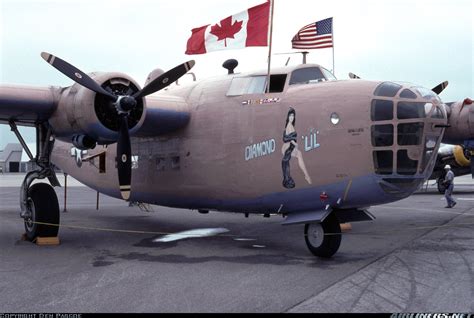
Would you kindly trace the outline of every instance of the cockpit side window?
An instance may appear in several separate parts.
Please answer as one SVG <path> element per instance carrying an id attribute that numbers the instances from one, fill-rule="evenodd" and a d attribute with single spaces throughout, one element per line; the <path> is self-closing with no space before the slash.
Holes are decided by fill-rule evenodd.
<path id="1" fill-rule="evenodd" d="M 282 74 L 280 75 L 272 75 L 270 81 L 270 93 L 279 93 L 283 92 L 285 87 L 287 76 L 287 74 Z"/>
<path id="2" fill-rule="evenodd" d="M 290 85 L 305 84 L 315 83 L 327 81 L 321 70 L 319 67 L 311 67 L 309 68 L 300 69 L 293 71 L 290 81 Z"/>
<path id="3" fill-rule="evenodd" d="M 250 76 L 248 77 L 235 77 L 232 81 L 229 89 L 226 96 L 230 97 L 254 94 L 263 94 L 265 93 L 267 78 L 266 76 Z M 271 75 L 270 82 L 270 93 L 279 93 L 283 92 L 286 84 L 287 74 L 275 74 Z"/>
<path id="4" fill-rule="evenodd" d="M 236 77 L 233 79 L 227 94 L 227 96 L 238 96 L 250 94 L 263 94 L 265 90 L 266 76 L 253 76 L 251 77 Z"/>

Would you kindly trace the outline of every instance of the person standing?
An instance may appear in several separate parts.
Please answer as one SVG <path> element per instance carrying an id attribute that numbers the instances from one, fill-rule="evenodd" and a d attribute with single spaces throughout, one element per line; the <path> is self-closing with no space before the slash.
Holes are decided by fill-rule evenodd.
<path id="1" fill-rule="evenodd" d="M 453 208 L 457 203 L 452 197 L 452 195 L 454 187 L 454 174 L 451 169 L 451 165 L 446 165 L 445 168 L 446 174 L 444 182 L 445 187 L 446 187 L 445 196 L 448 206 L 447 204 L 446 208 Z"/>

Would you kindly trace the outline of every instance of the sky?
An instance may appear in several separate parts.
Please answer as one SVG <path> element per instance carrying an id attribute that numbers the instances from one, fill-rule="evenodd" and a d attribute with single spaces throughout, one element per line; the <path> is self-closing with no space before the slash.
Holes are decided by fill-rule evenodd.
<path id="1" fill-rule="evenodd" d="M 227 73 L 221 66 L 226 59 L 235 58 L 240 62 L 237 73 L 266 68 L 268 48 L 253 48 L 215 52 L 202 55 L 185 55 L 186 44 L 193 28 L 217 22 L 229 16 L 264 2 L 264 0 L 201 0 L 197 1 L 127 0 L 0 0 L 0 84 L 21 84 L 43 86 L 70 86 L 72 82 L 41 59 L 40 52 L 46 51 L 64 59 L 87 73 L 95 71 L 119 71 L 128 74 L 143 84 L 148 74 L 155 68 L 169 69 L 190 59 L 197 60 L 193 72 L 201 79 Z M 445 102 L 474 97 L 473 74 L 473 2 L 469 0 L 337 0 L 327 1 L 305 0 L 275 0 L 273 53 L 295 52 L 291 48 L 291 40 L 300 28 L 310 23 L 330 17 L 334 17 L 335 61 L 335 74 L 340 79 L 347 79 L 349 71 L 369 80 L 390 80 L 411 82 L 430 88 L 448 79 L 451 84 L 441 96 Z M 308 63 L 318 63 L 332 70 L 332 49 L 312 50 Z M 16 142 L 16 138 L 7 126 L 0 125 L 0 150 L 9 142 Z M 288 55 L 275 55 L 272 59 L 272 67 L 281 67 L 287 62 Z M 34 141 L 34 130 L 22 128 L 27 141 Z M 292 55 L 290 64 L 300 64 L 301 57 Z"/>

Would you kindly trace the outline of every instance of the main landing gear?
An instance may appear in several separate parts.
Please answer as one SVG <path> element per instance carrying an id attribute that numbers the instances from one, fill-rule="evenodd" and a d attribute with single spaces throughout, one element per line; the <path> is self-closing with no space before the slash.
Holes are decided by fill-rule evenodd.
<path id="1" fill-rule="evenodd" d="M 306 224 L 304 232 L 307 246 L 313 255 L 323 258 L 331 258 L 338 250 L 341 243 L 341 230 L 340 223 L 335 213 L 330 213 L 322 223 L 316 223 Z"/>
<path id="2" fill-rule="evenodd" d="M 28 212 L 24 219 L 25 219 L 25 232 L 28 240 L 33 241 L 38 237 L 58 237 L 59 226 L 52 226 L 48 224 L 59 225 L 60 219 L 59 203 L 54 189 L 49 185 L 45 183 L 39 183 L 31 186 L 28 190 L 27 204 L 28 208 Z"/>
<path id="3" fill-rule="evenodd" d="M 27 239 L 33 241 L 39 237 L 57 237 L 59 229 L 60 215 L 59 202 L 53 187 L 61 186 L 55 174 L 54 169 L 50 161 L 50 157 L 54 144 L 54 138 L 47 124 L 38 124 L 36 127 L 36 145 L 37 153 L 35 158 L 34 158 L 24 140 L 19 132 L 15 123 L 10 121 L 10 128 L 16 135 L 22 146 L 32 162 L 37 166 L 36 170 L 31 171 L 26 175 L 21 187 L 20 198 L 21 216 L 24 220 L 24 225 Z M 44 183 L 39 183 L 33 184 L 34 180 L 40 179 L 48 179 L 51 185 Z"/>

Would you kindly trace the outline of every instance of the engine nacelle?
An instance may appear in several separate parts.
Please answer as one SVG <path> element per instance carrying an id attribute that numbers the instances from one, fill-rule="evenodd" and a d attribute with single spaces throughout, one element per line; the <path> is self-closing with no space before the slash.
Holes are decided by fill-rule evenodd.
<path id="1" fill-rule="evenodd" d="M 435 167 L 433 173 L 430 178 L 431 180 L 435 179 L 444 178 L 446 173 L 444 168 L 446 165 L 450 165 L 453 171 L 456 176 L 460 176 L 465 175 L 471 173 L 470 163 L 471 163 L 469 152 L 466 148 L 460 145 L 443 145 L 439 150 Z M 442 194 L 444 191 L 439 190 Z"/>
<path id="2" fill-rule="evenodd" d="M 51 117 L 49 121 L 54 130 L 55 137 L 69 142 L 73 142 L 77 148 L 82 148 L 90 146 L 94 141 L 99 144 L 109 144 L 114 143 L 118 140 L 119 122 L 119 115 L 115 107 L 114 102 L 107 97 L 96 93 L 78 84 L 72 86 L 62 90 L 57 109 Z M 89 76 L 105 89 L 118 96 L 123 95 L 132 95 L 140 90 L 140 86 L 131 78 L 127 75 L 120 73 L 93 73 Z M 138 101 L 137 105 L 128 118 L 128 124 L 131 135 L 140 129 L 144 122 L 146 105 L 144 99 Z"/>
<path id="3" fill-rule="evenodd" d="M 466 148 L 460 145 L 445 145 L 441 147 L 438 153 L 438 158 L 442 164 L 441 169 L 444 169 L 444 165 L 448 164 L 455 168 L 469 168 L 471 163 L 470 159 L 469 152 Z"/>
<path id="4" fill-rule="evenodd" d="M 154 70 L 153 70 L 148 76 L 145 83 L 145 87 L 147 85 L 154 80 L 160 76 L 165 73 L 162 69 L 158 68 Z"/>
<path id="5" fill-rule="evenodd" d="M 474 108 L 473 101 L 469 99 L 459 102 L 454 103 L 448 108 L 449 118 L 449 122 L 450 128 L 446 129 L 446 131 L 443 139 L 443 143 L 452 144 L 463 144 L 465 141 L 474 139 Z"/>

